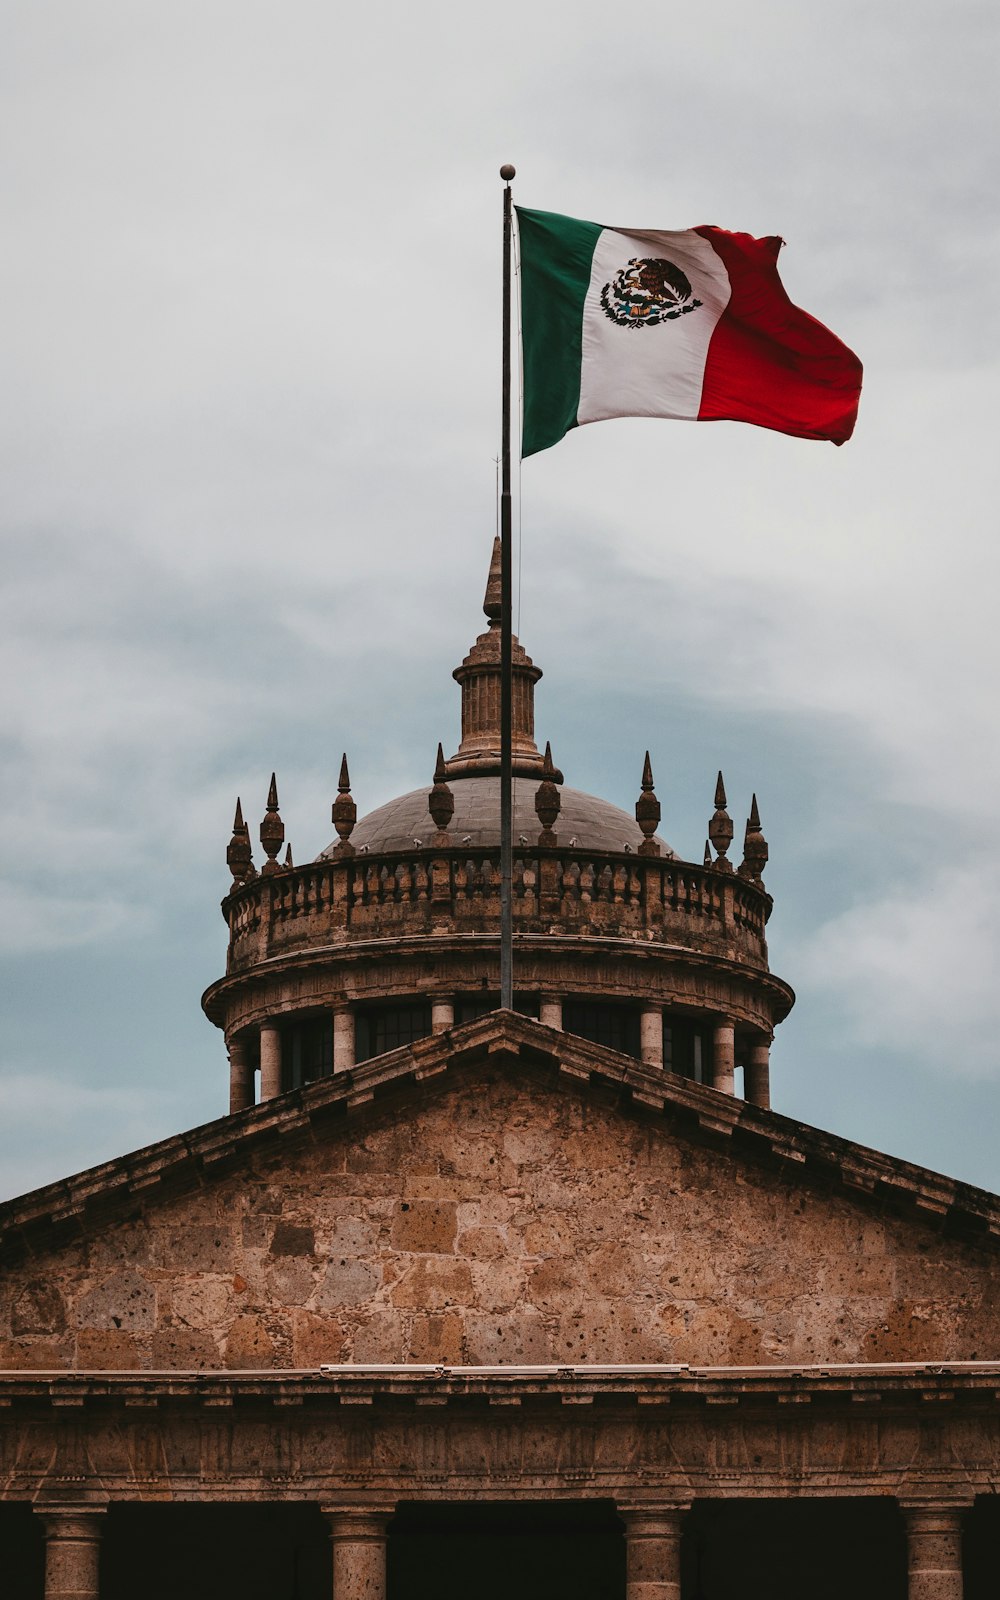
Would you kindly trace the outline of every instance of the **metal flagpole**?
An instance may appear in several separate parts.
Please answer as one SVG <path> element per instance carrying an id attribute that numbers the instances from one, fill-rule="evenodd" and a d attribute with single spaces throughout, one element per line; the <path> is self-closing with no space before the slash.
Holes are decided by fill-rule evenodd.
<path id="1" fill-rule="evenodd" d="M 510 184 L 515 175 L 515 167 L 507 163 L 499 169 L 505 184 L 503 222 L 502 414 L 502 448 L 500 521 L 501 537 L 501 665 L 500 886 L 500 1008 L 513 1009 L 512 894 L 512 572 L 511 545 L 511 285 L 512 197 Z"/>

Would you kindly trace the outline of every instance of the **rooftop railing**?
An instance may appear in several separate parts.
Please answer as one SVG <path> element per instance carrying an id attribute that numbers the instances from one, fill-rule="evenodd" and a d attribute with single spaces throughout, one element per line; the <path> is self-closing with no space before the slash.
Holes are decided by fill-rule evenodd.
<path id="1" fill-rule="evenodd" d="M 430 848 L 332 858 L 254 878 L 231 893 L 222 904 L 230 929 L 228 972 L 237 972 L 269 958 L 314 946 L 447 933 L 498 933 L 499 923 L 500 867 L 498 848 Z M 516 850 L 513 865 L 513 913 L 516 932 L 563 936 L 584 935 L 659 941 L 766 967 L 765 927 L 772 901 L 762 886 L 732 873 L 661 857 L 557 848 Z"/>

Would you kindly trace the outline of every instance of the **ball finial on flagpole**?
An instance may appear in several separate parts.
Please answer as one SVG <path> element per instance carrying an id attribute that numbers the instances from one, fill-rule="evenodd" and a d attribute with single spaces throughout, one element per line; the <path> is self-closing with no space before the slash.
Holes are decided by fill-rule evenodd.
<path id="1" fill-rule="evenodd" d="M 511 164 L 507 163 L 501 166 L 499 175 L 506 183 L 510 183 L 514 178 L 516 174 L 516 168 Z"/>

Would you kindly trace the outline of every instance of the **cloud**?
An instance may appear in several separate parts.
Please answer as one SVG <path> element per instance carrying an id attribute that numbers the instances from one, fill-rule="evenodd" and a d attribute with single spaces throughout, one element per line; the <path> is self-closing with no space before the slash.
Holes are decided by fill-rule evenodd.
<path id="1" fill-rule="evenodd" d="M 74 1080 L 70 1074 L 14 1067 L 0 1073 L 0 1162 L 2 1195 L 16 1195 L 146 1144 L 173 1131 L 183 1119 L 182 1095 L 153 1085 L 87 1085 Z"/>
<path id="2" fill-rule="evenodd" d="M 916 883 L 873 901 L 863 902 L 820 926 L 799 952 L 797 967 L 806 985 L 828 998 L 835 997 L 844 1022 L 843 1040 L 913 1058 L 939 1075 L 1000 1080 L 1000 988 L 996 985 L 997 959 L 996 905 L 1000 891 L 1000 869 L 991 861 L 971 867 L 937 867 Z"/>

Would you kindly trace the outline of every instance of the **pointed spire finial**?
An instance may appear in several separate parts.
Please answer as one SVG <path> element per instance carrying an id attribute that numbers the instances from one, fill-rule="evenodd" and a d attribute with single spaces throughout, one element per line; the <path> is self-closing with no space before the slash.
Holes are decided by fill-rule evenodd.
<path id="1" fill-rule="evenodd" d="M 350 782 L 346 752 L 342 756 L 338 786 L 338 795 L 332 806 L 331 819 L 336 827 L 339 838 L 333 854 L 340 856 L 350 856 L 356 852 L 350 842 L 350 836 L 357 821 L 357 808 L 350 791 Z"/>
<path id="2" fill-rule="evenodd" d="M 262 868 L 263 875 L 270 875 L 280 870 L 276 858 L 285 837 L 285 829 L 278 810 L 278 799 L 275 773 L 272 773 L 268 792 L 266 813 L 259 830 L 260 841 L 267 857 Z"/>
<path id="3" fill-rule="evenodd" d="M 284 863 L 285 868 L 289 869 L 293 867 L 292 847 L 291 849 L 290 843 L 287 847 Z"/>
<path id="4" fill-rule="evenodd" d="M 717 853 L 717 858 L 714 864 L 719 871 L 733 872 L 732 864 L 727 858 L 727 852 L 734 836 L 734 825 L 726 809 L 726 795 L 722 772 L 719 770 L 715 792 L 715 811 L 709 822 L 708 829 L 709 838 Z"/>
<path id="5" fill-rule="evenodd" d="M 234 891 L 255 875 L 252 862 L 252 852 L 248 827 L 243 818 L 240 798 L 237 797 L 236 807 L 231 841 L 227 848 L 226 860 L 233 877 L 233 881 L 230 892 Z"/>
<path id="6" fill-rule="evenodd" d="M 756 795 L 754 793 L 745 833 L 744 858 L 739 870 L 740 875 L 762 886 L 762 874 L 769 857 L 768 845 L 762 832 Z"/>
<path id="7" fill-rule="evenodd" d="M 711 843 L 706 838 L 703 864 L 706 868 L 711 867 L 712 863 Z"/>
<path id="8" fill-rule="evenodd" d="M 658 856 L 661 852 L 660 846 L 653 837 L 661 819 L 661 806 L 655 794 L 650 757 L 648 750 L 645 755 L 641 786 L 641 792 L 635 806 L 635 818 L 643 835 L 638 854 L 646 856 Z"/>
<path id="9" fill-rule="evenodd" d="M 561 779 L 561 775 L 554 766 L 550 742 L 547 741 L 543 761 L 542 780 L 535 794 L 535 811 L 543 827 L 538 838 L 538 845 L 552 847 L 557 844 L 557 836 L 553 831 L 553 826 L 559 815 L 561 808 L 561 797 L 557 786 Z"/>
<path id="10" fill-rule="evenodd" d="M 502 598 L 501 591 L 501 541 L 498 535 L 494 540 L 488 579 L 483 606 L 484 613 L 491 622 L 499 622 L 501 615 Z"/>
<path id="11" fill-rule="evenodd" d="M 428 797 L 428 809 L 438 831 L 437 836 L 433 843 L 440 845 L 447 844 L 447 829 L 454 813 L 455 806 L 453 794 L 446 781 L 447 772 L 441 742 L 438 743 L 433 785 Z"/>

